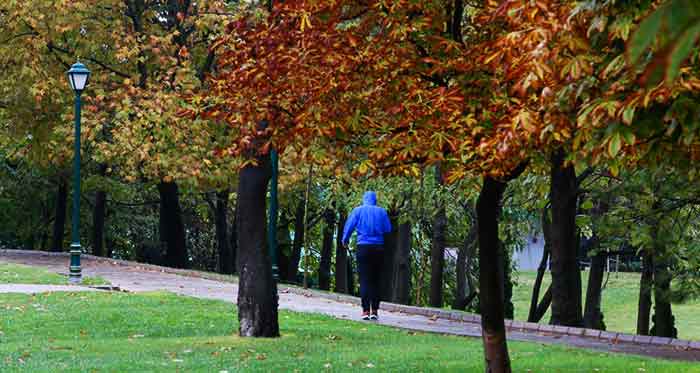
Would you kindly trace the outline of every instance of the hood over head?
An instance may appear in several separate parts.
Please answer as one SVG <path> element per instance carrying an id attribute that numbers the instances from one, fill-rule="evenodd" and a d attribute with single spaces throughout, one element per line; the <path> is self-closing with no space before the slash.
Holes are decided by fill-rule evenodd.
<path id="1" fill-rule="evenodd" d="M 376 192 L 372 191 L 367 191 L 364 193 L 363 200 L 363 204 L 368 205 L 376 205 L 377 201 Z"/>

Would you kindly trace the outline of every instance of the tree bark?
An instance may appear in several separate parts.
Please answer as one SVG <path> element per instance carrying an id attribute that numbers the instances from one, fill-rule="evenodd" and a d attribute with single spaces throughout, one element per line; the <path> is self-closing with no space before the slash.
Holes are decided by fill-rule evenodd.
<path id="1" fill-rule="evenodd" d="M 657 252 L 654 262 L 654 313 L 653 317 L 654 324 L 652 328 L 652 335 L 656 336 L 673 338 L 677 338 L 677 331 L 675 327 L 675 322 L 670 301 L 670 285 L 672 277 L 669 268 L 668 263 L 663 256 L 664 252 Z"/>
<path id="2" fill-rule="evenodd" d="M 477 228 L 475 222 L 470 226 L 470 230 L 458 252 L 456 274 L 457 274 L 455 294 L 452 309 L 465 310 L 475 296 L 476 292 L 470 280 L 470 276 L 469 272 L 477 243 Z"/>
<path id="3" fill-rule="evenodd" d="M 501 283 L 503 279 L 499 274 L 499 246 L 498 227 L 502 197 L 507 184 L 487 176 L 484 180 L 477 204 L 477 208 L 480 273 L 480 298 L 482 333 L 485 359 L 485 372 L 492 373 L 512 372 L 509 359 L 504 321 L 504 308 Z"/>
<path id="4" fill-rule="evenodd" d="M 239 171 L 239 179 L 237 205 L 238 253 L 238 267 L 239 279 L 238 302 L 239 334 L 244 337 L 279 337 L 277 288 L 273 278 L 267 240 L 266 191 L 271 174 L 269 157 L 258 157 L 256 165 L 248 165 Z"/>
<path id="5" fill-rule="evenodd" d="M 393 267 L 394 277 L 392 283 L 392 300 L 397 303 L 404 304 L 410 304 L 411 276 L 411 268 L 410 264 L 412 243 L 412 236 L 411 232 L 412 226 L 410 222 L 407 221 L 399 224 L 397 235 L 397 250 L 394 256 L 394 269 Z"/>
<path id="6" fill-rule="evenodd" d="M 188 264 L 185 233 L 179 198 L 178 185 L 174 182 L 160 182 L 158 186 L 160 197 L 160 209 L 159 222 L 160 242 L 166 246 L 165 260 L 167 266 L 178 268 L 187 268 Z"/>
<path id="7" fill-rule="evenodd" d="M 605 330 L 605 325 L 603 321 L 603 315 L 601 309 L 601 300 L 602 284 L 604 275 L 605 261 L 606 257 L 604 253 L 598 252 L 592 259 L 588 282 L 586 297 L 584 317 L 584 327 L 592 329 Z"/>
<path id="8" fill-rule="evenodd" d="M 231 262 L 233 265 L 233 272 L 237 273 L 238 268 L 238 264 L 237 260 L 238 256 L 238 221 L 237 206 L 234 207 L 233 214 L 233 221 L 229 230 L 229 247 L 231 255 Z"/>
<path id="9" fill-rule="evenodd" d="M 303 245 L 305 232 L 304 215 L 305 198 L 302 192 L 302 197 L 298 203 L 295 212 L 294 237 L 292 247 L 292 251 L 289 262 L 289 266 L 287 270 L 287 281 L 291 283 L 297 283 L 297 278 L 298 268 L 301 256 L 301 249 Z"/>
<path id="10" fill-rule="evenodd" d="M 277 227 L 278 253 L 278 260 L 279 278 L 285 281 L 289 278 L 290 256 L 292 252 L 292 242 L 290 238 L 290 231 L 289 227 L 290 221 L 288 215 L 282 213 L 279 218 Z"/>
<path id="11" fill-rule="evenodd" d="M 229 197 L 230 191 L 227 189 L 216 193 L 215 216 L 215 220 L 216 238 L 218 255 L 217 268 L 219 273 L 228 274 L 233 274 L 235 271 L 235 263 L 228 235 L 228 213 Z"/>
<path id="12" fill-rule="evenodd" d="M 447 221 L 444 201 L 440 197 L 436 206 L 437 211 L 434 217 L 432 228 L 431 257 L 431 274 L 430 283 L 429 304 L 433 307 L 442 307 L 443 303 L 443 281 L 446 234 Z M 443 183 L 442 172 L 439 164 L 435 166 L 435 174 L 436 184 L 439 188 Z"/>
<path id="13" fill-rule="evenodd" d="M 544 208 L 542 214 L 542 224 L 544 240 L 543 255 L 538 268 L 531 299 L 528 317 L 528 322 L 538 322 L 542 316 L 536 318 L 540 291 L 544 275 L 546 271 L 550 253 L 551 239 L 550 233 L 551 221 L 549 217 L 549 213 L 547 208 Z"/>
<path id="14" fill-rule="evenodd" d="M 552 218 L 551 237 L 552 311 L 551 324 L 578 327 L 582 326 L 582 298 L 580 270 L 577 257 L 578 253 L 576 229 L 577 195 L 578 189 L 574 166 L 565 166 L 565 153 L 561 150 L 557 150 L 551 158 L 551 184 L 550 195 Z"/>
<path id="15" fill-rule="evenodd" d="M 506 248 L 502 241 L 499 241 L 499 248 L 498 258 L 499 264 L 499 273 L 502 278 L 501 287 L 501 292 L 503 296 L 504 304 L 504 317 L 507 319 L 513 319 L 514 315 L 514 306 L 512 302 L 512 291 L 513 285 L 511 279 L 512 270 L 511 265 L 511 260 Z"/>
<path id="16" fill-rule="evenodd" d="M 653 275 L 654 271 L 653 260 L 653 256 L 645 251 L 642 258 L 642 271 L 640 279 L 640 288 L 638 305 L 637 328 L 637 334 L 642 335 L 649 335 L 650 321 L 650 313 L 652 302 L 651 298 L 653 283 Z"/>
<path id="17" fill-rule="evenodd" d="M 68 193 L 68 187 L 65 180 L 61 179 L 59 182 L 56 197 L 55 216 L 53 228 L 53 237 L 51 251 L 56 252 L 64 251 L 64 238 L 66 218 Z"/>
<path id="18" fill-rule="evenodd" d="M 330 290 L 331 266 L 333 247 L 333 234 L 335 226 L 335 211 L 332 209 L 326 209 L 324 212 L 324 224 L 322 236 L 322 242 L 321 255 L 319 265 L 319 289 L 324 290 Z"/>
<path id="19" fill-rule="evenodd" d="M 394 278 L 394 258 L 396 254 L 398 245 L 398 211 L 388 211 L 392 228 L 391 232 L 384 235 L 384 256 L 382 264 L 382 268 L 380 290 L 380 299 L 384 301 L 394 302 L 392 288 L 392 281 Z"/>
<path id="20" fill-rule="evenodd" d="M 347 250 L 342 241 L 342 237 L 343 229 L 347 218 L 345 210 L 340 210 L 339 217 L 337 224 L 336 237 L 336 249 L 335 272 L 335 286 L 334 291 L 340 293 L 349 293 L 348 280 L 348 259 Z"/>
<path id="21" fill-rule="evenodd" d="M 552 288 L 551 283 L 546 290 L 540 302 L 537 306 L 531 319 L 528 319 L 529 322 L 539 323 L 546 313 L 550 306 L 552 302 Z"/>
<path id="22" fill-rule="evenodd" d="M 98 190 L 95 195 L 95 204 L 93 208 L 92 242 L 92 254 L 98 256 L 104 256 L 104 230 L 106 210 L 106 192 L 103 190 Z M 105 177 L 107 168 L 106 165 L 100 163 L 99 170 L 99 175 Z"/>

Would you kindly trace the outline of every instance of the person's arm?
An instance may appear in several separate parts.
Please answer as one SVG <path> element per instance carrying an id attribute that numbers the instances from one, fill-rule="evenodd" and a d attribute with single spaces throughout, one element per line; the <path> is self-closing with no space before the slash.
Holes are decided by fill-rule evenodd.
<path id="1" fill-rule="evenodd" d="M 342 244 L 346 246 L 348 245 L 350 237 L 355 229 L 356 227 L 358 218 L 356 209 L 353 209 L 350 215 L 346 221 L 344 226 L 342 240 Z"/>

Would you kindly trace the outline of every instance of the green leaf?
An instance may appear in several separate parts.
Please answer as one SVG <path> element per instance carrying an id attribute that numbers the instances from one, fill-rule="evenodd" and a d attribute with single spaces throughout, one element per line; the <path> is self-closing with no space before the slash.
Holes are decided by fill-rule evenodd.
<path id="1" fill-rule="evenodd" d="M 687 29 L 676 41 L 673 49 L 668 58 L 669 58 L 665 73 L 667 82 L 672 82 L 678 75 L 682 62 L 688 57 L 692 50 L 700 35 L 700 22 L 697 22 Z"/>
<path id="2" fill-rule="evenodd" d="M 661 27 L 666 11 L 666 7 L 661 7 L 655 11 L 645 19 L 642 22 L 636 32 L 632 35 L 628 49 L 629 63 L 636 64 L 644 52 L 654 41 Z"/>
<path id="3" fill-rule="evenodd" d="M 626 124 L 631 124 L 634 118 L 635 111 L 636 107 L 631 105 L 626 108 L 623 112 L 622 121 Z"/>
<path id="4" fill-rule="evenodd" d="M 611 138 L 608 145 L 608 153 L 611 157 L 615 157 L 619 152 L 621 148 L 622 144 L 621 137 L 619 133 L 615 133 Z"/>

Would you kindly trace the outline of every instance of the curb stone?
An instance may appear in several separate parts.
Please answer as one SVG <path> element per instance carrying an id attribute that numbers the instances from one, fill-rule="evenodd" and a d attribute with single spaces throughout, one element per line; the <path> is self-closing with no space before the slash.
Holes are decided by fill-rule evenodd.
<path id="1" fill-rule="evenodd" d="M 534 332 L 544 332 L 566 336 L 577 336 L 609 341 L 613 344 L 617 341 L 645 345 L 669 346 L 700 351 L 700 341 L 693 341 L 660 337 L 643 336 L 590 329 L 542 324 L 512 320 L 504 320 L 507 329 Z M 179 269 L 118 259 L 99 257 L 88 254 L 82 254 L 82 257 L 94 261 L 158 272 L 230 283 L 237 283 L 236 277 L 194 270 Z M 383 302 L 383 309 L 393 312 L 437 318 L 466 323 L 480 323 L 481 316 L 460 311 L 451 311 L 435 308 L 410 306 L 386 302 Z M 347 295 L 302 288 L 286 284 L 279 284 L 278 293 L 291 293 L 306 296 L 311 296 L 351 304 L 359 304 L 359 298 Z M 49 252 L 29 250 L 18 250 L 0 249 L 0 254 L 18 254 L 51 257 L 64 257 L 68 258 L 70 254 L 65 252 Z"/>

